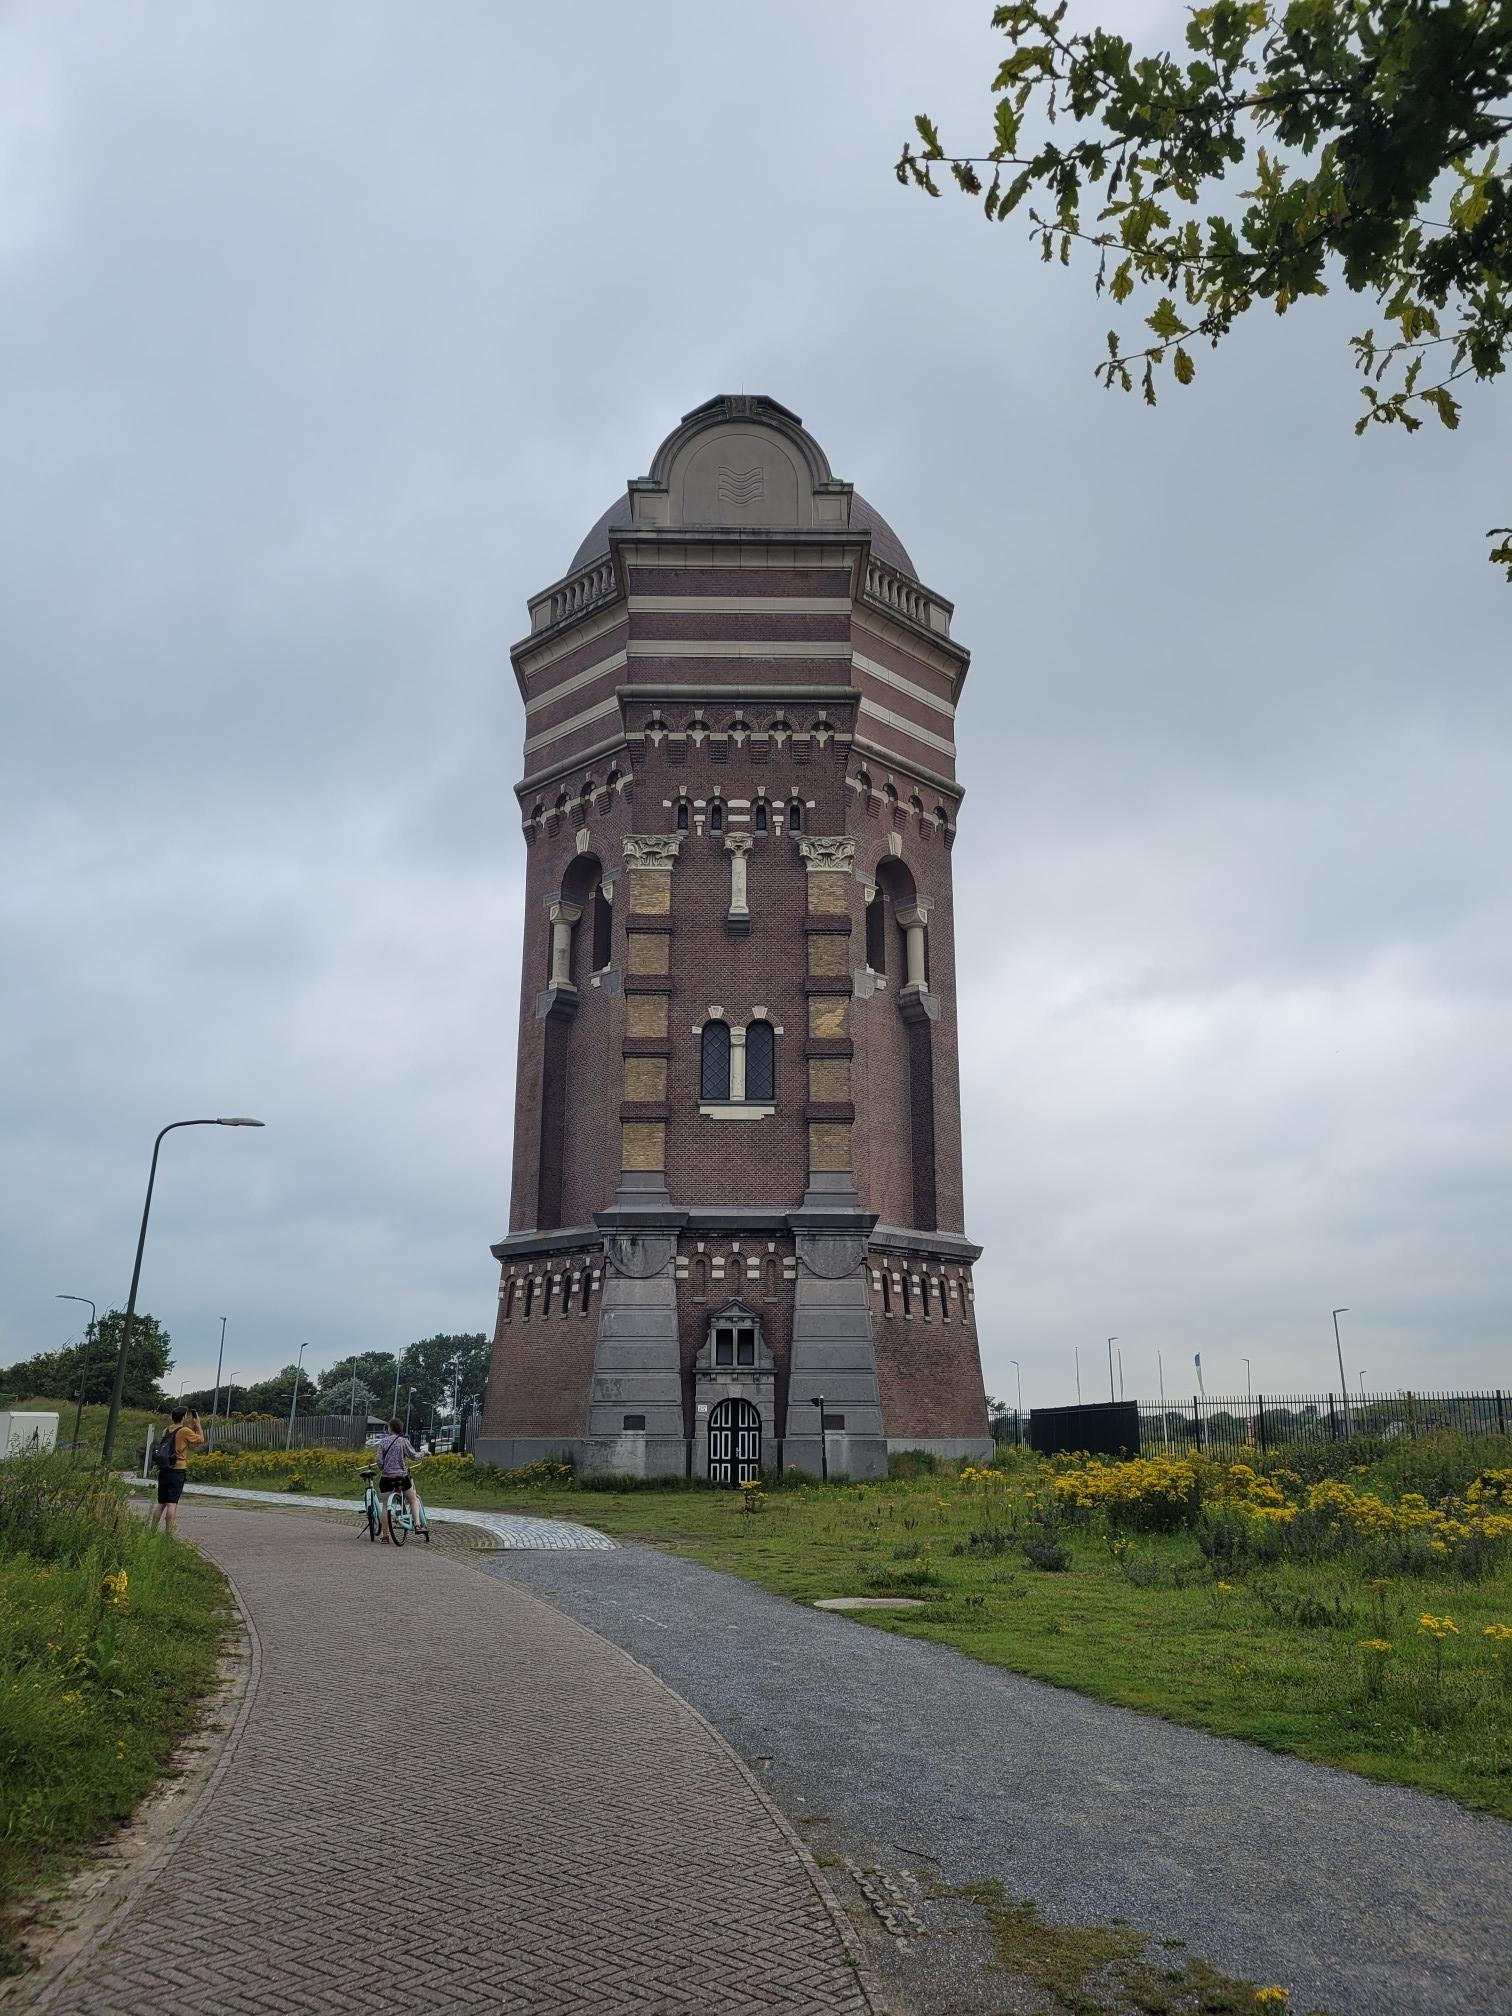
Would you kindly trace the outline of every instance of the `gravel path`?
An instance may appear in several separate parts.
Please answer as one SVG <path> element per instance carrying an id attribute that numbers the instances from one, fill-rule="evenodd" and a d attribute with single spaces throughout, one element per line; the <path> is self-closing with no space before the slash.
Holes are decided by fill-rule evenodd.
<path id="1" fill-rule="evenodd" d="M 1176 1939 L 1228 1972 L 1292 1986 L 1294 2012 L 1321 2005 L 1344 2016 L 1507 2016 L 1512 2009 L 1512 1828 L 1443 1801 L 1140 1716 L 785 1600 L 677 1558 L 625 1545 L 609 1557 L 582 1554 L 487 1556 L 484 1572 L 523 1584 L 631 1652 L 704 1714 L 753 1766 L 789 1816 L 828 1816 L 804 1829 L 813 1846 L 891 1872 L 929 1868 L 953 1884 L 991 1878 L 1065 1923 L 1122 1921 Z M 921 2005 L 993 2009 L 986 1980 L 961 1973 L 952 2002 L 921 1974 L 913 1985 Z"/>

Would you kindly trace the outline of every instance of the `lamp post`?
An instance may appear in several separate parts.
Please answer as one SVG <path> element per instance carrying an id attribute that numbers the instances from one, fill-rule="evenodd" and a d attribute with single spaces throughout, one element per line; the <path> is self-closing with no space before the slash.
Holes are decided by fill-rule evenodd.
<path id="1" fill-rule="evenodd" d="M 66 1299 L 86 1304 L 91 1310 L 91 1317 L 81 1357 L 78 1397 L 72 1447 L 72 1454 L 77 1455 L 80 1440 L 82 1409 L 84 1402 L 88 1363 L 97 1321 L 96 1305 L 91 1299 L 69 1294 L 57 1294 L 54 1299 Z"/>
<path id="2" fill-rule="evenodd" d="M 1365 1379 L 1365 1368 L 1360 1368 L 1358 1375 L 1360 1390 L 1362 1407 L 1362 1411 L 1366 1403 L 1365 1387 L 1364 1383 Z"/>
<path id="3" fill-rule="evenodd" d="M 1009 1359 L 1016 1372 L 1016 1446 L 1022 1448 L 1022 1397 L 1021 1374 L 1018 1360 Z"/>
<path id="4" fill-rule="evenodd" d="M 162 1142 L 168 1132 L 189 1126 L 263 1127 L 262 1121 L 243 1117 L 223 1117 L 171 1123 L 160 1131 L 155 1139 L 143 1212 L 127 1305 L 124 1317 L 101 1457 L 102 1465 L 107 1464 L 112 1454 L 124 1389 L 132 1327 L 159 1154 Z"/>
<path id="5" fill-rule="evenodd" d="M 229 1417 L 234 1401 L 234 1394 L 235 1378 L 233 1374 L 228 1380 L 226 1385 L 227 1401 L 227 1407 L 225 1421 L 229 1424 Z"/>
<path id="6" fill-rule="evenodd" d="M 404 1420 L 404 1433 L 407 1439 L 409 1434 L 412 1404 L 415 1388 L 412 1384 L 408 1389 L 407 1393 L 406 1408 Z"/>
<path id="7" fill-rule="evenodd" d="M 1241 1359 L 1246 1368 L 1246 1385 L 1247 1409 L 1252 1415 L 1253 1411 L 1253 1402 L 1251 1368 L 1251 1360 L 1247 1355 Z"/>
<path id="8" fill-rule="evenodd" d="M 1348 1304 L 1332 1310 L 1332 1315 L 1336 1341 L 1336 1349 L 1341 1385 L 1341 1403 L 1343 1411 L 1344 1429 L 1346 1440 L 1352 1432 L 1347 1386 L 1342 1357 L 1342 1350 L 1337 1319 L 1339 1314 L 1348 1312 Z"/>
<path id="9" fill-rule="evenodd" d="M 824 1422 L 824 1396 L 820 1395 L 811 1399 L 811 1403 L 819 1412 L 819 1436 L 821 1447 L 821 1479 L 826 1483 L 828 1478 L 827 1459 L 827 1440 Z"/>
<path id="10" fill-rule="evenodd" d="M 1110 1403 L 1114 1402 L 1116 1395 L 1114 1389 L 1113 1346 L 1117 1341 L 1116 1337 L 1109 1337 L 1108 1342 L 1109 1376 L 1110 1380 Z"/>
<path id="11" fill-rule="evenodd" d="M 303 1355 L 308 1346 L 307 1341 L 301 1343 L 296 1362 L 296 1376 L 292 1394 L 286 1447 L 286 1451 L 292 1448 L 292 1439 Z"/>
<path id="12" fill-rule="evenodd" d="M 401 1375 L 400 1362 L 396 1355 L 396 1371 L 392 1404 L 391 1409 L 391 1417 L 397 1414 L 397 1407 Z"/>
<path id="13" fill-rule="evenodd" d="M 1079 1406 L 1082 1402 L 1082 1397 L 1079 1367 L 1079 1346 L 1073 1346 L 1076 1382 L 1077 1400 Z"/>
<path id="14" fill-rule="evenodd" d="M 227 1317 L 223 1315 L 221 1319 L 221 1333 L 212 1403 L 211 1420 L 211 1433 L 213 1439 L 213 1430 L 218 1408 L 221 1374 L 224 1356 L 224 1350 L 227 1322 Z"/>

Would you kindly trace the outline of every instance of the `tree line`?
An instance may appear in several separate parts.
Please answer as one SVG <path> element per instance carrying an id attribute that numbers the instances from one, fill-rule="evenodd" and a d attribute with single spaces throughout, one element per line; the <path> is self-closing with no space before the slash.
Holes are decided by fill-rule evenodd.
<path id="1" fill-rule="evenodd" d="M 404 1413 L 411 1388 L 419 1418 L 470 1411 L 480 1404 L 488 1370 L 489 1344 L 484 1333 L 438 1334 L 414 1341 L 399 1352 L 376 1350 L 351 1354 L 317 1370 L 307 1364 L 298 1374 L 297 1414 L 388 1414 L 396 1405 Z M 152 1315 L 139 1311 L 134 1315 L 123 1397 L 124 1406 L 162 1411 L 180 1403 L 208 1415 L 215 1400 L 221 1413 L 287 1415 L 295 1401 L 296 1367 L 292 1362 L 271 1375 L 216 1392 L 211 1385 L 179 1393 L 170 1378 L 174 1363 L 170 1335 Z M 73 1404 L 82 1396 L 86 1403 L 108 1403 L 122 1336 L 125 1312 L 116 1309 L 101 1316 L 79 1343 L 36 1354 L 0 1369 L 0 1405 L 41 1397 Z"/>

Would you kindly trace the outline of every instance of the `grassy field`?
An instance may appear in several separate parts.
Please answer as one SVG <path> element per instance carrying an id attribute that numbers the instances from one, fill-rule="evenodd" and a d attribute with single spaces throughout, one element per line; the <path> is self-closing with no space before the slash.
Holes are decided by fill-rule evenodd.
<path id="1" fill-rule="evenodd" d="M 1427 1790 L 1512 1818 L 1512 1520 L 1498 1494 L 1512 1490 L 1512 1452 L 1498 1439 L 1433 1438 L 1342 1467 L 1343 1480 L 1168 1462 L 1083 1469 L 1025 1459 L 988 1472 L 932 1475 L 868 1485 L 787 1484 L 743 1495 L 700 1488 L 603 1489 L 560 1479 L 524 1486 L 455 1457 L 433 1459 L 420 1475 L 431 1502 L 568 1518 L 685 1555 L 804 1603 L 828 1596 L 890 1594 L 921 1599 L 924 1609 L 868 1615 L 868 1625 L 952 1646 L 975 1658 L 1166 1718 Z M 357 1496 L 357 1462 L 349 1451 L 213 1457 L 191 1471 L 210 1480 Z M 1098 1497 L 1106 1479 L 1122 1479 L 1127 1503 Z M 1479 1474 L 1502 1479 L 1465 1503 Z"/>
<path id="2" fill-rule="evenodd" d="M 222 1578 L 194 1550 L 151 1535 L 130 1510 L 117 1482 L 58 1455 L 0 1462 L 0 1975 L 20 1967 L 20 1905 L 128 1817 L 159 1776 L 176 1743 L 191 1729 L 215 1677 L 228 1614 Z"/>

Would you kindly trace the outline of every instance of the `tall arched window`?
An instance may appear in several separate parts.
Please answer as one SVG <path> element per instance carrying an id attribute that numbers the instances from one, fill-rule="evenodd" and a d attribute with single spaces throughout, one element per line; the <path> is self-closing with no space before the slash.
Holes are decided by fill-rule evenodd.
<path id="1" fill-rule="evenodd" d="M 523 1313 L 525 1320 L 531 1317 L 534 1300 L 535 1279 L 533 1275 L 527 1277 L 525 1283 Z"/>
<path id="2" fill-rule="evenodd" d="M 716 798 L 711 801 L 709 808 L 709 830 L 713 833 L 723 832 L 724 826 L 724 806 L 720 799 Z"/>
<path id="3" fill-rule="evenodd" d="M 885 1264 L 881 1276 L 881 1296 L 884 1315 L 891 1316 L 893 1309 L 890 1274 Z"/>
<path id="4" fill-rule="evenodd" d="M 753 1021 L 746 1029 L 745 1056 L 746 1075 L 745 1096 L 748 1101 L 771 1103 L 775 1101 L 775 1039 L 773 1027 L 768 1021 Z"/>
<path id="5" fill-rule="evenodd" d="M 883 890 L 878 886 L 866 907 L 865 915 L 866 964 L 876 974 L 886 974 L 887 904 Z"/>
<path id="6" fill-rule="evenodd" d="M 586 1315 L 589 1311 L 592 1276 L 590 1267 L 585 1263 L 581 1279 L 581 1290 L 580 1309 L 581 1313 Z"/>
<path id="7" fill-rule="evenodd" d="M 790 831 L 796 833 L 802 831 L 803 815 L 803 808 L 800 800 L 795 799 L 790 802 L 788 810 L 788 825 Z"/>
<path id="8" fill-rule="evenodd" d="M 730 1099 L 730 1029 L 722 1020 L 705 1023 L 701 1040 L 700 1097 L 702 1103 L 724 1103 Z"/>
<path id="9" fill-rule="evenodd" d="M 549 1316 L 551 1311 L 553 1292 L 556 1277 L 548 1272 L 543 1279 L 543 1285 L 541 1307 L 540 1313 L 543 1318 Z"/>
<path id="10" fill-rule="evenodd" d="M 612 957 L 612 904 L 601 882 L 593 896 L 593 921 L 592 972 L 601 972 L 610 966 Z"/>
<path id="11" fill-rule="evenodd" d="M 679 833 L 686 833 L 688 829 L 688 802 L 686 798 L 679 798 L 677 802 L 677 829 Z"/>
<path id="12" fill-rule="evenodd" d="M 765 801 L 758 801 L 754 809 L 754 831 L 758 833 L 767 833 L 769 829 L 769 816 L 768 807 Z"/>

